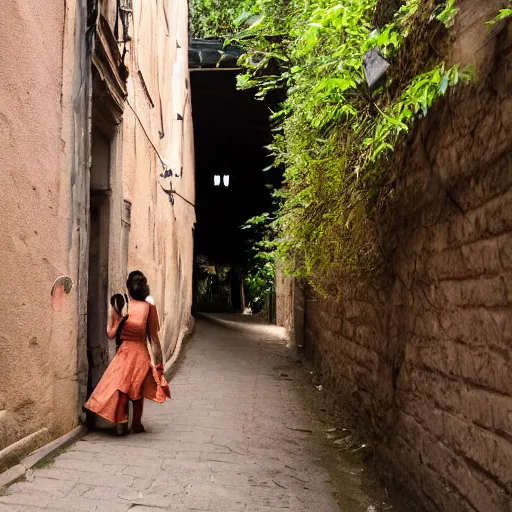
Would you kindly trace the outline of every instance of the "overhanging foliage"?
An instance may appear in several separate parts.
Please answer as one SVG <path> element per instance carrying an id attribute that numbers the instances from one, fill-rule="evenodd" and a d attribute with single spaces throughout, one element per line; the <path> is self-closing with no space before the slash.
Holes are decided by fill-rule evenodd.
<path id="1" fill-rule="evenodd" d="M 452 24 L 457 11 L 453 1 L 411 0 L 403 2 L 388 0 L 258 0 L 250 9 L 245 3 L 234 11 L 232 25 L 241 28 L 232 40 L 246 48 L 239 62 L 246 71 L 238 77 L 239 88 L 256 88 L 257 98 L 263 98 L 268 91 L 278 88 L 286 89 L 286 99 L 272 118 L 274 122 L 273 141 L 270 147 L 276 166 L 284 170 L 284 186 L 275 193 L 280 205 L 277 215 L 268 218 L 277 255 L 291 273 L 308 279 L 318 291 L 336 296 L 341 293 L 340 277 L 349 273 L 376 272 L 383 267 L 377 232 L 381 213 L 393 196 L 393 171 L 390 167 L 391 157 L 415 121 L 427 115 L 434 102 L 452 87 L 469 78 L 471 74 L 456 67 L 447 68 L 437 55 L 438 44 Z M 391 67 L 378 89 L 370 90 L 366 84 L 362 63 L 365 52 L 375 48 L 391 63 Z"/>

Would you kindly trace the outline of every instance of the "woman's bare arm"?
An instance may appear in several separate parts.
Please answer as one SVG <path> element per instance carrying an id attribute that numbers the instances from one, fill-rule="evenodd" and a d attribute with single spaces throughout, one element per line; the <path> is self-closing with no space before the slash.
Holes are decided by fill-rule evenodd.
<path id="1" fill-rule="evenodd" d="M 150 304 L 149 316 L 148 317 L 149 328 L 149 332 L 151 339 L 153 353 L 155 360 L 155 364 L 163 364 L 163 356 L 162 349 L 158 333 L 160 328 L 157 310 L 154 305 Z"/>
<path id="2" fill-rule="evenodd" d="M 117 313 L 114 308 L 110 307 L 109 316 L 107 327 L 107 336 L 110 340 L 111 339 L 115 338 L 117 330 L 118 327 L 121 320 L 121 318 Z"/>
<path id="3" fill-rule="evenodd" d="M 163 364 L 163 355 L 161 345 L 158 334 L 157 333 L 156 337 L 151 336 L 152 348 L 154 357 L 155 361 L 154 361 L 156 365 L 161 364 Z"/>

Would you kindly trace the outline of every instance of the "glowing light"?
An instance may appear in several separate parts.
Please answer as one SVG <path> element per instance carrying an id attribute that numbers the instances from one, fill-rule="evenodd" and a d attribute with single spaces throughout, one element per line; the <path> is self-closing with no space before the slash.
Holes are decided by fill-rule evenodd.
<path id="1" fill-rule="evenodd" d="M 220 184 L 220 175 L 214 175 L 214 186 L 219 186 Z"/>
<path id="2" fill-rule="evenodd" d="M 228 187 L 229 186 L 230 176 L 228 175 L 224 175 L 223 178 L 223 183 L 225 187 Z"/>

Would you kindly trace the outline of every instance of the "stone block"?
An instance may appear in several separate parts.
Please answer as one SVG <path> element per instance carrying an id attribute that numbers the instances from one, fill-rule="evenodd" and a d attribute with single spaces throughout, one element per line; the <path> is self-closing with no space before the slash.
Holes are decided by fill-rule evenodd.
<path id="1" fill-rule="evenodd" d="M 35 492 L 49 493 L 63 497 L 67 495 L 75 485 L 74 481 L 67 480 L 65 481 L 42 477 L 38 475 L 31 481 L 23 481 L 10 486 L 9 491 L 17 493 L 25 493 L 29 494 Z"/>
<path id="2" fill-rule="evenodd" d="M 419 343 L 416 343 L 421 340 L 418 338 L 414 338 L 414 341 L 412 340 L 405 345 L 404 352 L 404 360 L 405 364 L 407 364 L 411 366 L 415 366 L 419 363 L 420 359 L 419 355 L 420 349 Z M 405 381 L 401 384 L 405 385 Z M 404 389 L 406 388 L 401 388 Z"/>
<path id="3" fill-rule="evenodd" d="M 482 208 L 483 212 L 478 212 L 479 214 L 476 218 L 478 219 L 481 227 L 481 232 L 483 236 L 497 236 L 512 231 L 512 213 L 511 209 L 507 207 L 512 199 L 512 189 L 509 190 L 485 204 Z"/>
<path id="4" fill-rule="evenodd" d="M 431 506 L 427 508 L 453 512 L 477 512 L 466 499 L 458 490 L 455 486 L 447 482 L 443 475 L 428 467 L 422 468 L 422 483 L 423 501 Z"/>
<path id="5" fill-rule="evenodd" d="M 510 494 L 497 484 L 484 473 L 475 468 L 466 468 L 461 469 L 455 480 L 457 485 L 461 492 L 477 511 L 510 512 Z"/>
<path id="6" fill-rule="evenodd" d="M 489 430 L 493 428 L 493 417 L 490 399 L 491 395 L 487 390 L 480 388 L 465 387 L 465 388 L 461 395 L 460 406 L 460 411 L 461 413 L 467 421 L 472 422 L 481 427 Z"/>
<path id="7" fill-rule="evenodd" d="M 352 341 L 355 345 L 369 348 L 373 348 L 376 342 L 377 335 L 372 327 L 368 325 L 358 325 L 355 330 L 354 337 Z"/>
<path id="8" fill-rule="evenodd" d="M 473 461 L 486 471 L 493 474 L 493 466 L 492 461 L 495 456 L 496 448 L 496 441 L 494 436 L 490 433 L 479 427 L 452 414 L 445 413 L 445 430 L 444 437 L 446 444 Z"/>
<path id="9" fill-rule="evenodd" d="M 425 310 L 419 311 L 415 318 L 413 331 L 415 335 L 422 338 L 428 339 L 434 338 L 440 335 L 439 322 L 439 312 L 436 310 Z"/>
<path id="10" fill-rule="evenodd" d="M 461 248 L 462 257 L 468 272 L 465 277 L 471 277 L 483 275 L 490 276 L 498 274 L 501 268 L 500 253 L 497 239 L 485 239 L 472 244 L 466 245 Z"/>
<path id="11" fill-rule="evenodd" d="M 502 266 L 504 270 L 512 270 L 512 233 L 506 233 L 506 234 L 498 238 L 497 241 L 499 249 L 499 255 Z"/>
<path id="12" fill-rule="evenodd" d="M 32 506 L 44 508 L 49 505 L 52 495 L 38 491 L 31 491 L 30 493 L 22 492 L 17 492 L 9 493 L 5 495 L 0 495 L 0 505 L 28 506 Z"/>
<path id="13" fill-rule="evenodd" d="M 469 279 L 462 281 L 444 281 L 439 284 L 439 289 L 446 299 L 448 306 L 477 307 L 481 306 L 486 307 L 503 307 L 508 305 L 507 290 L 503 277 L 499 276 L 498 277 L 477 279 Z"/>
<path id="14" fill-rule="evenodd" d="M 64 498 L 52 497 L 48 508 L 51 510 L 59 510 L 73 512 L 99 512 L 100 510 L 106 512 L 127 512 L 131 507 L 131 503 L 117 503 L 109 501 L 108 502 L 75 497 L 71 498 Z"/>
<path id="15" fill-rule="evenodd" d="M 78 482 L 84 484 L 92 486 L 114 487 L 119 488 L 124 488 L 131 487 L 134 481 L 134 477 L 128 476 L 112 475 L 104 472 L 102 473 L 96 473 L 84 472 L 78 477 Z"/>
<path id="16" fill-rule="evenodd" d="M 355 335 L 355 325 L 347 319 L 343 319 L 343 320 L 340 327 L 340 331 L 339 333 L 344 337 L 348 339 L 353 339 Z"/>
<path id="17" fill-rule="evenodd" d="M 424 428 L 414 417 L 400 411 L 397 426 L 397 432 L 400 436 L 410 444 L 414 445 L 417 451 L 421 452 L 421 446 L 422 440 L 424 436 Z"/>
<path id="18" fill-rule="evenodd" d="M 512 396 L 498 395 L 491 393 L 489 397 L 490 406 L 492 417 L 492 425 L 497 434 L 504 435 L 509 438 L 512 438 Z"/>
<path id="19" fill-rule="evenodd" d="M 512 338 L 512 323 L 508 308 L 487 308 L 483 307 L 469 308 L 459 308 L 455 307 L 439 312 L 440 325 L 442 330 L 443 336 L 448 339 L 455 340 L 473 347 L 494 347 L 502 349 L 508 346 L 507 339 L 509 331 Z"/>
<path id="20" fill-rule="evenodd" d="M 430 339 L 432 340 L 427 340 L 419 347 L 419 360 L 423 366 L 440 372 L 446 375 L 457 375 L 459 370 L 459 365 L 460 363 L 458 359 L 459 351 L 457 343 L 450 340 L 442 340 Z"/>
<path id="21" fill-rule="evenodd" d="M 510 495 L 512 495 L 512 444 L 509 438 L 505 438 L 492 434 L 494 446 L 494 449 L 491 453 L 490 468 L 491 466 L 491 474 L 496 477 L 497 481 L 505 488 Z"/>
<path id="22" fill-rule="evenodd" d="M 509 356 L 508 352 L 498 351 L 490 349 L 466 347 L 459 345 L 457 359 L 458 365 L 456 374 L 479 386 L 482 386 L 508 395 L 512 395 L 512 381 L 510 378 L 510 371 Z"/>
<path id="23" fill-rule="evenodd" d="M 425 432 L 433 435 L 440 439 L 444 432 L 444 423 L 442 411 L 436 407 L 432 400 L 424 396 L 417 395 L 414 397 L 409 396 L 407 401 L 403 406 L 404 415 L 411 418 L 407 429 L 402 433 L 401 428 L 399 431 L 400 435 L 415 447 L 419 452 L 422 437 L 412 437 L 411 421 L 417 422 L 415 428 L 420 428 Z"/>

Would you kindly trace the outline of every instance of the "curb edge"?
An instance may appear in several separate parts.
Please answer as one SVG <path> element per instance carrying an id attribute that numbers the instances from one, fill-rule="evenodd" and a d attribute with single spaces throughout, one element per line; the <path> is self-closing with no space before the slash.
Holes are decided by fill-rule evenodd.
<path id="1" fill-rule="evenodd" d="M 22 459 L 18 464 L 8 469 L 0 474 L 0 489 L 10 485 L 27 473 L 27 471 L 40 462 L 51 457 L 59 450 L 73 443 L 85 435 L 89 431 L 85 426 L 79 425 L 71 431 L 43 446 Z"/>

